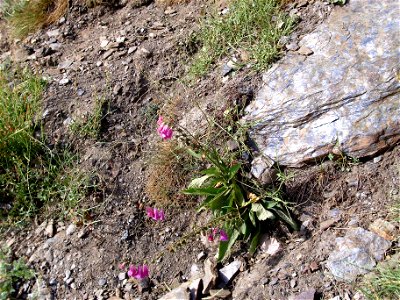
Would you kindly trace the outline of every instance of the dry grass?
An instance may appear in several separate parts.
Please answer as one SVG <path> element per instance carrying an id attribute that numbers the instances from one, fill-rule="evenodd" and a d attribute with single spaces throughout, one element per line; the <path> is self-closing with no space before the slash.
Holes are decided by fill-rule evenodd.
<path id="1" fill-rule="evenodd" d="M 182 205 L 187 196 L 180 193 L 180 191 L 185 185 L 187 180 L 188 170 L 185 170 L 185 166 L 188 159 L 188 154 L 185 153 L 183 149 L 180 149 L 174 140 L 157 143 L 155 154 L 151 157 L 149 171 L 145 189 L 145 191 L 150 200 L 156 202 L 158 207 L 162 207 L 174 205 Z M 186 164 L 189 166 L 192 164 Z"/>
<path id="2" fill-rule="evenodd" d="M 68 11 L 69 0 L 42 0 L 20 1 L 6 0 L 2 7 L 2 10 L 8 22 L 11 26 L 13 35 L 17 37 L 22 38 L 35 31 L 56 21 Z"/>

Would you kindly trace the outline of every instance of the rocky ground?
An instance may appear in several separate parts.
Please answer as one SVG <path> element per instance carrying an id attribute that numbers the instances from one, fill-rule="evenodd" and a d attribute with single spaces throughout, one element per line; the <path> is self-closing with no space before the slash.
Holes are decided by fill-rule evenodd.
<path id="1" fill-rule="evenodd" d="M 218 63 L 208 75 L 189 86 L 182 81 L 193 52 L 189 35 L 197 29 L 197 22 L 211 6 L 199 0 L 168 7 L 151 1 L 129 1 L 116 7 L 98 6 L 89 9 L 74 0 L 67 15 L 51 26 L 22 40 L 6 39 L 4 22 L 0 24 L 2 37 L 0 41 L 1 61 L 8 59 L 34 69 L 48 79 L 49 84 L 44 96 L 43 121 L 51 144 L 70 142 L 80 151 L 82 169 L 97 172 L 101 188 L 99 193 L 89 196 L 84 206 L 96 208 L 90 219 L 80 222 L 39 219 L 24 230 L 11 230 L 2 238 L 13 250 L 17 257 L 26 257 L 39 276 L 20 287 L 20 298 L 38 292 L 41 299 L 158 299 L 172 289 L 186 282 L 196 291 L 200 290 L 197 278 L 203 278 L 203 287 L 210 289 L 225 288 L 224 294 L 213 298 L 258 299 L 363 299 L 353 285 L 336 279 L 328 265 L 334 264 L 336 252 L 344 248 L 338 236 L 351 241 L 351 232 L 363 229 L 396 236 L 397 227 L 387 229 L 385 223 L 376 225 L 378 219 L 386 220 L 390 205 L 399 200 L 400 158 L 398 146 L 362 162 L 328 160 L 300 169 L 286 169 L 293 177 L 286 185 L 286 197 L 296 206 L 296 214 L 301 224 L 301 231 L 292 233 L 283 227 L 264 235 L 264 242 L 253 258 L 238 248 L 224 269 L 213 262 L 214 248 L 201 242 L 200 236 L 184 238 L 208 217 L 203 214 L 196 214 L 191 202 L 166 208 L 166 222 L 158 223 L 146 219 L 144 209 L 151 201 L 143 191 L 148 173 L 148 158 L 156 139 L 155 128 L 157 113 L 167 103 L 174 103 L 176 121 L 183 120 L 188 128 L 199 126 L 192 111 L 196 103 L 200 103 L 214 113 L 221 113 L 244 96 L 251 98 L 259 83 L 259 76 L 247 68 L 226 72 L 227 58 Z M 334 7 L 326 1 L 295 1 L 287 7 L 288 12 L 301 18 L 296 31 L 284 41 L 288 52 L 303 51 L 297 44 L 299 39 L 327 17 Z M 71 134 L 71 124 L 84 118 L 94 109 L 98 99 L 105 99 L 106 112 L 99 137 L 82 139 Z M 142 289 L 117 267 L 123 262 L 148 263 L 150 270 L 150 288 Z M 373 243 L 377 245 L 366 251 L 377 260 L 382 259 L 398 241 L 393 243 L 376 236 L 365 242 L 360 241 L 356 248 L 362 249 Z M 182 237 L 185 243 L 171 252 L 171 245 Z M 186 286 L 182 287 L 174 292 L 186 293 Z M 218 1 L 221 10 L 225 8 L 225 1 Z M 176 295 L 165 299 L 178 299 Z"/>

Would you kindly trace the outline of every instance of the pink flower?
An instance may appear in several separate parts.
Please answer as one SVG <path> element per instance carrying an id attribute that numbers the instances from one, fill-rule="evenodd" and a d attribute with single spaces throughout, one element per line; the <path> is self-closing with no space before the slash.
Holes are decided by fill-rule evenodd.
<path id="1" fill-rule="evenodd" d="M 147 216 L 153 219 L 154 220 L 159 221 L 164 221 L 165 219 L 165 215 L 163 210 L 161 209 L 147 207 L 146 210 Z"/>
<path id="2" fill-rule="evenodd" d="M 173 132 L 172 128 L 171 128 L 163 122 L 163 117 L 161 116 L 159 116 L 157 123 L 159 127 L 158 127 L 157 131 L 161 137 L 165 140 L 171 139 L 173 134 Z"/>
<path id="3" fill-rule="evenodd" d="M 138 266 L 137 269 L 135 266 L 131 265 L 129 268 L 128 272 L 127 272 L 129 277 L 133 277 L 137 279 L 141 279 L 145 278 L 149 276 L 149 270 L 147 265 Z"/>
<path id="4" fill-rule="evenodd" d="M 122 264 L 118 264 L 120 265 L 118 266 L 120 270 L 126 269 L 125 268 L 125 263 L 120 263 Z"/>
<path id="5" fill-rule="evenodd" d="M 220 237 L 220 241 L 228 241 L 229 239 L 228 235 L 227 234 L 224 230 L 216 228 L 211 228 L 211 232 L 208 236 L 208 240 L 211 242 L 213 242 L 215 238 L 215 236 L 219 235 Z"/>
<path id="6" fill-rule="evenodd" d="M 219 232 L 220 236 L 220 241 L 228 241 L 229 239 L 229 238 L 227 234 L 224 230 L 220 230 Z"/>

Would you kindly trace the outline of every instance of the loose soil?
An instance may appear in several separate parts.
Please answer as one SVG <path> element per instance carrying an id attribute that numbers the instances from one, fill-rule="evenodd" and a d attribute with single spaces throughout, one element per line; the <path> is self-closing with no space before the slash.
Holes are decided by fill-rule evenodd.
<path id="1" fill-rule="evenodd" d="M 34 283 L 43 290 L 43 295 L 53 295 L 54 299 L 105 299 L 114 295 L 127 299 L 157 299 L 171 288 L 190 277 L 191 266 L 196 263 L 201 266 L 198 256 L 201 252 L 214 256 L 214 249 L 207 248 L 193 232 L 210 217 L 205 214 L 196 214 L 195 208 L 197 204 L 194 200 L 176 201 L 165 208 L 167 216 L 165 222 L 153 222 L 145 217 L 144 208 L 154 202 L 145 195 L 144 187 L 148 177 L 149 158 L 159 138 L 154 134 L 157 111 L 163 111 L 168 103 L 170 119 L 174 122 L 184 119 L 189 128 L 197 129 L 198 123 L 191 117 L 197 102 L 204 106 L 209 113 L 220 114 L 236 103 L 245 95 L 250 98 L 257 89 L 260 75 L 246 68 L 229 75 L 227 83 L 221 75 L 221 67 L 229 58 L 221 60 L 207 76 L 190 85 L 182 81 L 194 51 L 190 36 L 198 27 L 198 20 L 212 7 L 206 1 L 192 1 L 174 6 L 170 9 L 149 1 L 131 1 L 119 7 L 99 6 L 89 9 L 74 0 L 65 21 L 51 26 L 21 41 L 16 42 L 6 38 L 4 21 L 0 22 L 2 59 L 11 53 L 12 60 L 27 65 L 50 81 L 44 96 L 43 120 L 50 145 L 71 144 L 81 157 L 80 167 L 88 172 L 95 172 L 98 188 L 82 205 L 91 209 L 85 218 L 55 221 L 56 234 L 51 238 L 45 235 L 46 220 L 39 218 L 25 229 L 10 229 L 2 239 L 10 245 L 16 257 L 26 257 L 39 275 L 40 280 L 33 280 L 20 288 L 20 299 L 24 298 L 32 291 Z M 345 231 L 352 226 L 366 227 L 378 217 L 387 218 L 389 205 L 398 199 L 400 175 L 399 147 L 380 155 L 380 160 L 366 160 L 356 165 L 344 166 L 346 170 L 342 171 L 340 164 L 328 161 L 299 170 L 284 170 L 295 175 L 286 187 L 286 198 L 295 204 L 297 216 L 301 222 L 308 221 L 300 233 L 290 233 L 284 227 L 270 231 L 283 245 L 282 253 L 272 259 L 260 250 L 253 258 L 239 249 L 234 254 L 244 262 L 244 271 L 262 264 L 266 275 L 263 292 L 255 289 L 247 294 L 248 299 L 283 299 L 311 287 L 316 288 L 322 300 L 337 295 L 354 295 L 355 287 L 337 282 L 328 274 L 324 263 L 333 247 L 335 237 L 344 235 Z M 288 11 L 302 15 L 295 33 L 289 37 L 289 41 L 295 41 L 311 30 L 329 14 L 333 6 L 319 1 L 295 1 L 287 6 Z M 92 112 L 98 98 L 106 99 L 100 135 L 97 139 L 82 138 L 73 134 L 69 128 L 70 121 L 83 119 Z M 150 268 L 151 289 L 141 293 L 134 282 L 123 283 L 118 279 L 119 265 L 124 262 L 137 264 L 148 263 Z M 332 219 L 332 214 L 340 214 L 339 220 L 327 228 L 320 229 L 320 223 Z M 120 43 L 107 50 L 101 47 L 102 39 L 114 43 L 119 37 Z M 46 53 L 50 43 L 60 43 L 58 51 Z M 66 230 L 73 221 L 77 227 L 72 234 L 67 235 Z M 70 82 L 65 85 L 59 85 L 62 78 L 68 78 Z M 295 287 L 289 283 L 294 277 L 296 282 Z M 219 1 L 220 8 L 224 8 L 224 1 Z M 59 30 L 53 37 L 50 30 Z"/>

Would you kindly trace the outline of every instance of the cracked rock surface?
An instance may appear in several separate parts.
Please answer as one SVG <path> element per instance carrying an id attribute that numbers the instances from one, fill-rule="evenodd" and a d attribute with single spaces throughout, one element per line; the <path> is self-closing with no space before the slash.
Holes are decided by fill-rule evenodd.
<path id="1" fill-rule="evenodd" d="M 255 124 L 251 135 L 263 155 L 288 166 L 299 166 L 331 153 L 345 153 L 353 157 L 363 157 L 370 156 L 397 143 L 400 139 L 400 88 L 398 63 L 400 58 L 399 47 L 399 19 L 397 18 L 398 6 L 396 2 L 388 0 L 375 1 L 352 0 L 344 7 L 336 7 L 326 21 L 300 41 L 300 47 L 307 47 L 314 53 L 307 57 L 297 52 L 292 52 L 264 74 L 262 86 L 255 101 L 248 106 L 245 120 Z"/>

